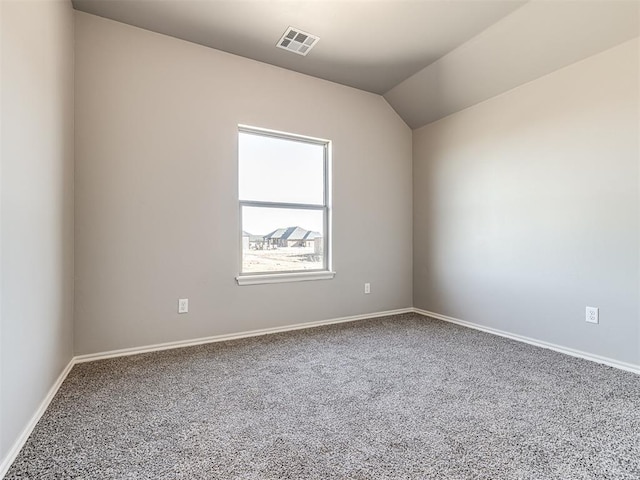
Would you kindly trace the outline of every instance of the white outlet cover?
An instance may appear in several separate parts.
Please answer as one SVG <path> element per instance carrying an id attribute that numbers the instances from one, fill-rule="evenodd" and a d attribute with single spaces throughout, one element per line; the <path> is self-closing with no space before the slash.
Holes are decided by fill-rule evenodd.
<path id="1" fill-rule="evenodd" d="M 596 324 L 600 323 L 599 322 L 599 309 L 596 307 L 588 307 L 587 305 L 586 310 L 586 314 L 585 318 L 586 322 Z"/>
<path id="2" fill-rule="evenodd" d="M 178 313 L 188 313 L 188 299 L 179 299 L 178 304 Z"/>

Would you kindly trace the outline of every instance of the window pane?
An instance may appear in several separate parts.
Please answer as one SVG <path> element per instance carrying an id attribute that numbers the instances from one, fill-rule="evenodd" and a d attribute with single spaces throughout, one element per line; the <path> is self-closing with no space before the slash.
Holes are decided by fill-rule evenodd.
<path id="1" fill-rule="evenodd" d="M 240 200 L 250 200 L 270 202 L 299 203 L 323 205 L 324 201 L 324 147 L 320 145 L 247 133 L 239 131 L 239 188 Z"/>
<path id="2" fill-rule="evenodd" d="M 243 206 L 242 211 L 242 246 L 243 256 L 242 269 L 243 273 L 299 271 L 324 269 L 324 210 L 309 210 Z"/>

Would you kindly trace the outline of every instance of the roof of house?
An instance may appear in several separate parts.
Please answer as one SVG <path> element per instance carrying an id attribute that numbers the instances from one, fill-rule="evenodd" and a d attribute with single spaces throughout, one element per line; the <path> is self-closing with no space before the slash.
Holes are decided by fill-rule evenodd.
<path id="1" fill-rule="evenodd" d="M 313 231 L 307 231 L 307 232 L 304 237 L 305 240 L 312 240 L 316 238 L 321 238 L 322 236 L 319 232 Z"/>
<path id="2" fill-rule="evenodd" d="M 264 236 L 265 239 L 278 239 L 282 238 L 287 229 L 285 228 L 281 228 L 273 231 Z"/>
<path id="3" fill-rule="evenodd" d="M 319 232 L 309 231 L 298 226 L 277 229 L 264 236 L 265 239 L 279 239 L 292 241 L 301 240 L 311 240 L 318 237 L 322 236 Z"/>

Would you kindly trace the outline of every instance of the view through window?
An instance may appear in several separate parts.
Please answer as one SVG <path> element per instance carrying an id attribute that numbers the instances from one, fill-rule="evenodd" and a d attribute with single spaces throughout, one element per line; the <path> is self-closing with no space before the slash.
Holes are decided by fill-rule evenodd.
<path id="1" fill-rule="evenodd" d="M 256 274 L 328 270 L 328 209 L 327 202 L 328 180 L 328 142 L 291 135 L 241 127 L 239 131 L 239 191 L 242 232 L 242 265 L 241 274 Z"/>

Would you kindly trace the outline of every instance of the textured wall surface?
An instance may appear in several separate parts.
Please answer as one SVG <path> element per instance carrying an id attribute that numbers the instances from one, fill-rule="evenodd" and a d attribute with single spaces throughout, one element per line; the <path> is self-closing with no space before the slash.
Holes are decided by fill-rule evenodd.
<path id="1" fill-rule="evenodd" d="M 73 88 L 74 19 L 70 3 L 65 1 L 2 1 L 1 30 L 2 109 L 1 178 L 1 275 L 2 289 L 0 363 L 1 390 L 0 399 L 0 460 L 4 459 L 55 381 L 72 357 L 73 277 Z"/>
<path id="2" fill-rule="evenodd" d="M 414 307 L 627 362 L 640 364 L 639 311 L 639 109 L 638 40 L 634 39 L 495 98 L 414 131 Z M 600 307 L 600 325 L 585 323 L 585 306 Z"/>
<path id="3" fill-rule="evenodd" d="M 412 258 L 411 131 L 381 97 L 83 13 L 76 12 L 76 255 L 75 350 L 80 354 L 389 310 L 411 306 Z M 336 275 L 333 280 L 238 287 L 235 278 L 239 270 L 239 208 L 237 202 L 237 124 L 243 124 L 329 139 L 333 141 L 333 264 Z M 177 298 L 190 298 L 188 315 L 177 315 Z M 371 282 L 371 295 L 363 295 L 363 282 Z"/>

